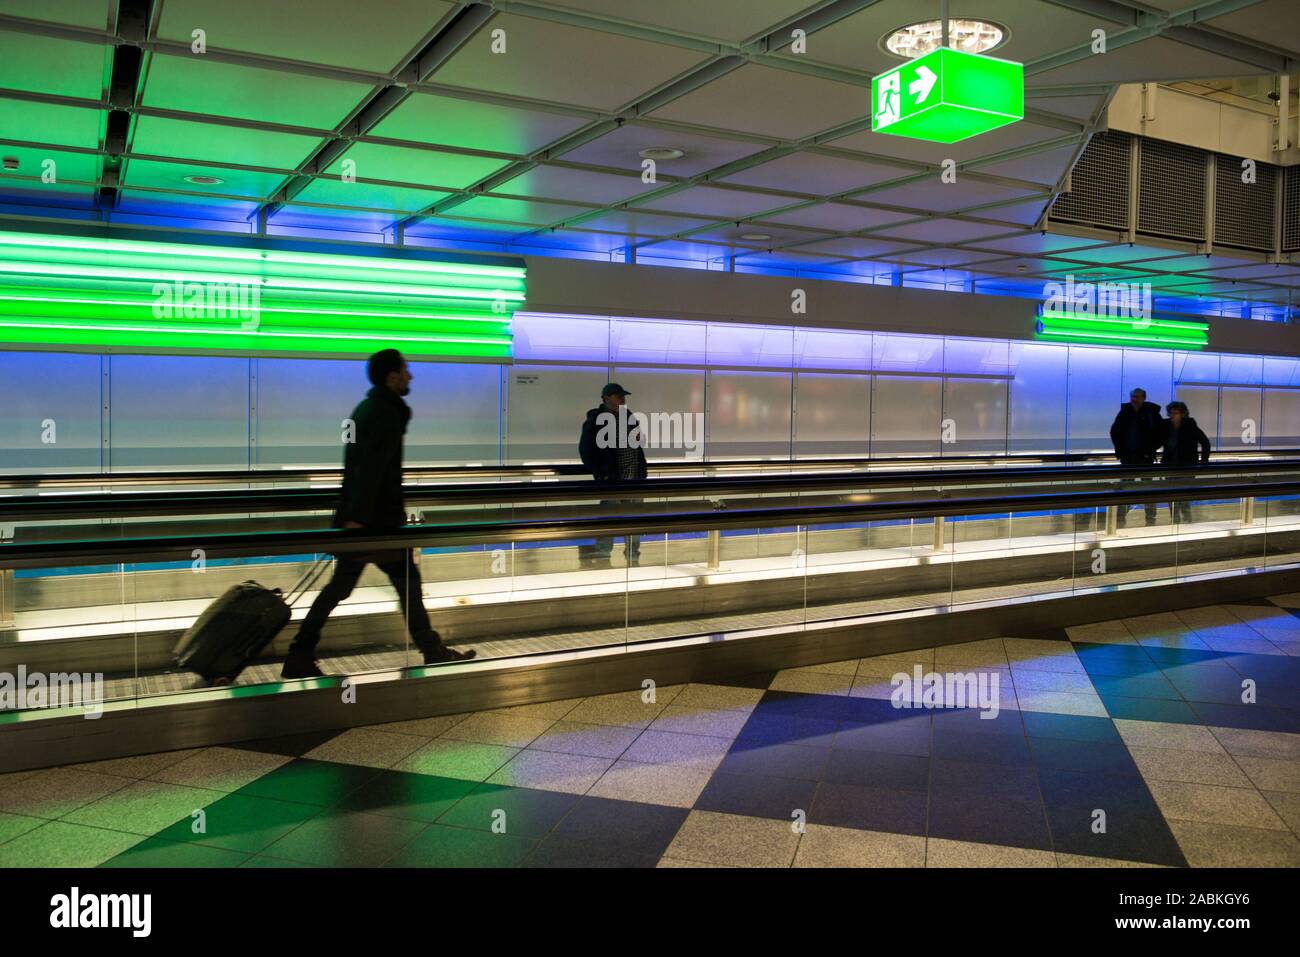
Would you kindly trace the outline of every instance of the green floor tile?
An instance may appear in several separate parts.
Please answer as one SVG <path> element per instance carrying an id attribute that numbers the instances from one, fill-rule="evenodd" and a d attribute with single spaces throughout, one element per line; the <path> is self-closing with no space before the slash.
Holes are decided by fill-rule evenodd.
<path id="1" fill-rule="evenodd" d="M 42 822 L 41 826 L 30 830 L 0 845 L 0 867 L 94 867 L 135 845 L 141 840 L 139 835 L 59 822 Z"/>
<path id="2" fill-rule="evenodd" d="M 249 856 L 245 853 L 200 845 L 167 841 L 157 837 L 150 837 L 140 842 L 130 849 L 105 862 L 102 867 L 194 868 L 199 867 L 236 867 Z"/>
<path id="3" fill-rule="evenodd" d="M 63 820 L 69 823 L 80 824 L 133 833 L 143 836 L 151 836 L 179 821 L 188 822 L 195 810 L 204 808 L 222 797 L 221 792 L 141 780 L 68 814 Z"/>
<path id="4" fill-rule="evenodd" d="M 442 826 L 435 824 L 422 833 L 384 866 L 394 867 L 515 867 L 538 844 L 535 840 L 481 831 Z"/>
<path id="5" fill-rule="evenodd" d="M 397 771 L 383 771 L 374 779 L 343 799 L 338 806 L 346 809 L 431 823 L 476 787 L 474 781 Z"/>
<path id="6" fill-rule="evenodd" d="M 235 792 L 242 795 L 328 807 L 334 806 L 378 775 L 379 769 L 302 759 L 298 759 L 263 776 Z"/>
<path id="7" fill-rule="evenodd" d="M 249 868 L 291 868 L 295 869 L 310 868 L 321 866 L 305 862 L 284 860 L 262 855 L 256 855 L 249 858 L 239 865 L 240 869 Z"/>
<path id="8" fill-rule="evenodd" d="M 381 865 L 419 834 L 426 826 L 423 822 L 363 813 L 331 809 L 309 820 L 266 848 L 268 856 L 323 866 L 373 867 Z"/>
<path id="9" fill-rule="evenodd" d="M 0 845 L 45 823 L 43 819 L 0 812 Z"/>
<path id="10" fill-rule="evenodd" d="M 320 812 L 316 806 L 255 797 L 237 793 L 220 799 L 205 809 L 202 833 L 195 833 L 196 818 L 185 818 L 157 834 L 162 839 L 183 843 L 191 843 L 253 853 L 259 852 Z"/>

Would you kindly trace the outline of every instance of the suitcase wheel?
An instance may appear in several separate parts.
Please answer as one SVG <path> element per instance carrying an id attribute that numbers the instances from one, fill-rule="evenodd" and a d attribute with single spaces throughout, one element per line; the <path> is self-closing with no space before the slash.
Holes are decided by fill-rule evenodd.
<path id="1" fill-rule="evenodd" d="M 219 676 L 212 679 L 211 684 L 213 687 L 228 686 L 233 683 L 233 677 L 229 676 Z"/>

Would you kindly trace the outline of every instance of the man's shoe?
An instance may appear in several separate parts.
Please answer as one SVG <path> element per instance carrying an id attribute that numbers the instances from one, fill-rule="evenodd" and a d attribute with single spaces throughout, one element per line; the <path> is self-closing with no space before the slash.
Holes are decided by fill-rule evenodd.
<path id="1" fill-rule="evenodd" d="M 324 677 L 324 673 L 319 669 L 318 664 L 309 654 L 290 654 L 283 664 L 281 676 L 282 680 L 289 680 Z"/>
<path id="2" fill-rule="evenodd" d="M 460 651 L 441 645 L 436 648 L 424 653 L 424 665 L 430 665 L 468 660 L 476 657 L 476 650 L 472 649 Z"/>

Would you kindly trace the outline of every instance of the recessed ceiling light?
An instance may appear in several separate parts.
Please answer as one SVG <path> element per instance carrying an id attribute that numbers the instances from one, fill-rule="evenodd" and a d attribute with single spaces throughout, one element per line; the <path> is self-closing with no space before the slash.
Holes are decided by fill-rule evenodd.
<path id="1" fill-rule="evenodd" d="M 758 242 L 767 241 L 772 238 L 770 234 L 760 233 L 744 233 L 740 235 L 740 239 L 747 241 Z"/>
<path id="2" fill-rule="evenodd" d="M 640 157 L 644 159 L 661 160 L 672 160 L 681 158 L 685 155 L 683 150 L 672 147 L 649 147 L 639 151 Z"/>
<path id="3" fill-rule="evenodd" d="M 183 178 L 187 182 L 196 185 L 218 185 L 226 182 L 222 179 L 214 176 L 207 175 L 188 175 Z"/>
<path id="4" fill-rule="evenodd" d="M 0 166 L 3 170 L 10 171 L 18 169 L 19 165 L 19 160 L 15 157 L 4 157 L 2 163 Z"/>
<path id="5" fill-rule="evenodd" d="M 949 19 L 949 47 L 964 52 L 975 54 L 988 52 L 1002 45 L 1009 36 L 1007 28 L 993 22 L 973 19 Z M 924 55 L 940 47 L 942 42 L 942 24 L 938 19 L 903 26 L 882 38 L 881 48 L 897 56 L 910 59 Z"/>

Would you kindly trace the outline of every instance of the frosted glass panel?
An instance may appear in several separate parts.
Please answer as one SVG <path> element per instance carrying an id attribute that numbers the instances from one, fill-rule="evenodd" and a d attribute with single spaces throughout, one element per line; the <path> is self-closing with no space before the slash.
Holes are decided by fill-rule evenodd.
<path id="1" fill-rule="evenodd" d="M 878 333 L 874 337 L 874 369 L 886 371 L 898 371 L 942 373 L 944 360 L 944 341 L 942 337 L 909 336 Z"/>
<path id="2" fill-rule="evenodd" d="M 1264 433 L 1264 445 L 1268 448 L 1300 448 L 1300 389 L 1273 389 L 1265 388 L 1263 417 Z"/>
<path id="3" fill-rule="evenodd" d="M 1226 384 L 1261 384 L 1263 379 L 1263 362 L 1261 357 L 1253 356 L 1244 356 L 1222 355 L 1220 362 L 1220 381 Z"/>
<path id="4" fill-rule="evenodd" d="M 582 362 L 606 362 L 609 356 L 610 321 L 605 318 L 523 313 L 514 313 L 511 324 L 513 340 L 512 353 L 515 359 L 555 359 Z"/>
<path id="5" fill-rule="evenodd" d="M 1225 449 L 1259 448 L 1261 443 L 1262 391 L 1256 387 L 1239 388 L 1224 386 L 1221 390 L 1220 435 L 1219 446 Z"/>
<path id="6" fill-rule="evenodd" d="M 1183 382 L 1218 383 L 1220 355 L 1212 353 L 1178 352 L 1173 355 L 1175 382 Z"/>
<path id="7" fill-rule="evenodd" d="M 567 367 L 515 365 L 507 370 L 508 398 L 507 460 L 509 464 L 579 462 L 578 444 L 587 411 L 600 405 L 602 388 L 609 380 L 608 367 Z"/>
<path id="8" fill-rule="evenodd" d="M 945 455 L 979 453 L 1004 454 L 1007 443 L 1007 408 L 1008 380 L 976 379 L 962 379 L 949 377 L 944 380 L 943 417 L 941 432 L 941 453 Z"/>
<path id="9" fill-rule="evenodd" d="M 871 377 L 800 372 L 797 376 L 795 442 L 795 457 L 868 456 L 870 448 Z"/>
<path id="10" fill-rule="evenodd" d="M 1114 451 L 1109 436 L 1110 427 L 1125 398 L 1121 386 L 1122 351 L 1117 349 L 1105 349 L 1071 346 L 1069 374 L 1069 422 L 1067 451 L 1074 453 L 1101 452 Z"/>
<path id="11" fill-rule="evenodd" d="M 1146 391 L 1148 400 L 1164 407 L 1172 398 L 1173 357 L 1171 352 L 1152 349 L 1125 349 L 1123 355 L 1123 378 L 1120 401 L 1127 401 L 1132 388 L 1142 388 Z"/>
<path id="12" fill-rule="evenodd" d="M 800 368 L 840 369 L 866 371 L 872 369 L 873 334 L 866 332 L 839 332 L 822 330 L 796 329 L 794 333 L 794 346 L 796 361 Z"/>
<path id="13" fill-rule="evenodd" d="M 708 323 L 708 362 L 712 365 L 767 366 L 790 368 L 793 363 L 793 332 L 791 328 L 770 327 L 723 323 Z"/>
<path id="14" fill-rule="evenodd" d="M 256 390 L 254 466 L 267 468 L 316 466 L 339 467 L 343 460 L 343 422 L 371 387 L 363 360 L 262 359 L 254 360 L 257 378 Z M 421 388 L 421 383 L 412 382 L 413 391 Z"/>
<path id="15" fill-rule="evenodd" d="M 611 323 L 611 360 L 617 362 L 694 364 L 703 365 L 707 359 L 707 327 L 703 323 L 617 319 Z"/>
<path id="16" fill-rule="evenodd" d="M 766 457 L 771 458 L 788 458 L 791 453 L 791 375 L 787 373 L 714 372 L 709 373 L 707 450 L 711 459 Z"/>
<path id="17" fill-rule="evenodd" d="M 120 356 L 109 356 L 112 423 L 109 456 L 111 469 L 162 469 L 213 468 L 242 469 L 249 468 L 249 358 L 178 356 Z"/>
<path id="18" fill-rule="evenodd" d="M 405 440 L 405 462 L 414 465 L 499 464 L 501 455 L 501 398 L 502 366 L 485 364 L 418 362 L 410 364 L 413 380 L 407 402 L 412 406 L 413 415 Z"/>
<path id="19" fill-rule="evenodd" d="M 647 415 L 646 441 L 658 443 L 645 449 L 649 462 L 687 459 L 698 460 L 704 457 L 705 374 L 703 370 L 671 370 L 615 368 L 613 379 L 629 391 L 628 406 L 633 412 Z M 659 413 L 658 426 L 648 417 Z M 694 445 L 694 450 L 685 446 Z"/>
<path id="20" fill-rule="evenodd" d="M 1004 341 L 952 338 L 945 341 L 944 358 L 944 370 L 951 375 L 1009 375 L 1011 370 L 1009 364 L 1009 343 Z"/>
<path id="21" fill-rule="evenodd" d="M 1265 384 L 1279 386 L 1300 385 L 1300 360 L 1283 358 L 1272 358 L 1264 357 L 1263 380 Z"/>
<path id="22" fill-rule="evenodd" d="M 1015 374 L 1010 386 L 1010 404 L 1007 445 L 1009 453 L 1064 453 L 1068 385 L 1067 372 L 1069 352 L 1067 347 L 1041 344 L 1013 344 L 1010 348 L 1010 360 Z"/>
<path id="23" fill-rule="evenodd" d="M 877 375 L 875 381 L 872 409 L 872 452 L 875 457 L 938 454 L 940 421 L 942 417 L 942 379 L 929 377 L 906 377 Z"/>
<path id="24" fill-rule="evenodd" d="M 0 461 L 0 470 L 10 472 L 100 471 L 101 464 L 101 360 L 99 356 L 57 353 L 22 353 L 0 352 Z"/>
<path id="25" fill-rule="evenodd" d="M 1219 448 L 1218 433 L 1219 407 L 1219 389 L 1215 386 L 1180 385 L 1176 389 L 1176 398 L 1187 405 L 1191 416 L 1205 433 L 1215 448 Z"/>

